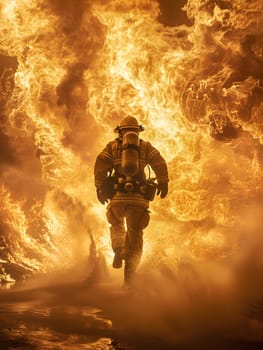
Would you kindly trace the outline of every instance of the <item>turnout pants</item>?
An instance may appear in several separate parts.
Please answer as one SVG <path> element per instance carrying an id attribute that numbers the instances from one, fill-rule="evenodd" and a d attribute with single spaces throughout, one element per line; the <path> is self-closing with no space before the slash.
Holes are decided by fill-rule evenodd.
<path id="1" fill-rule="evenodd" d="M 107 219 L 110 224 L 110 228 L 112 247 L 114 251 L 118 248 L 124 248 L 125 268 L 125 277 L 126 279 L 136 270 L 141 258 L 143 246 L 143 231 L 148 225 L 150 217 L 148 208 L 139 205 L 121 204 L 116 204 L 111 205 L 107 210 Z"/>

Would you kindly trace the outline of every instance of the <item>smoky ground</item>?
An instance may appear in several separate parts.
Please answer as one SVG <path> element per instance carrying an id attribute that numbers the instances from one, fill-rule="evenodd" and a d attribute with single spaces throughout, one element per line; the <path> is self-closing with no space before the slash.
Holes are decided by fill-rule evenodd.
<path id="1" fill-rule="evenodd" d="M 78 264 L 73 270 L 33 277 L 12 286 L 4 285 L 0 292 L 0 339 L 1 349 L 106 349 L 110 350 L 187 349 L 262 349 L 263 341 L 263 285 L 262 278 L 263 264 L 261 253 L 260 235 L 251 231 L 252 239 L 243 241 L 237 254 L 218 261 L 199 261 L 181 260 L 174 269 L 168 262 L 156 267 L 152 261 L 150 265 L 143 261 L 130 288 L 124 288 L 122 280 L 123 270 L 114 270 L 107 265 L 103 256 L 99 254 L 93 255 L 93 266 L 91 270 L 87 261 Z"/>

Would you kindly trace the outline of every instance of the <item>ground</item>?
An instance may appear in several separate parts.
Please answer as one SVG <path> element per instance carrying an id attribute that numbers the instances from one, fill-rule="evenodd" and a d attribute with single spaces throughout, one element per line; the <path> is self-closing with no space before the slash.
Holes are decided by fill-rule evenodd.
<path id="1" fill-rule="evenodd" d="M 178 287 L 178 279 L 170 274 L 164 289 L 164 280 L 160 281 L 160 275 L 145 276 L 142 272 L 137 278 L 137 283 L 130 289 L 124 288 L 120 280 L 107 278 L 105 282 L 87 278 L 75 278 L 65 275 L 60 278 L 53 276 L 47 276 L 35 277 L 11 286 L 5 285 L 0 292 L 0 349 L 97 349 L 114 350 L 182 349 L 222 349 L 226 350 L 263 349 L 263 304 L 256 300 L 247 302 L 245 306 L 243 300 L 236 302 L 236 293 L 211 293 L 212 288 L 207 295 L 199 284 L 199 288 Z"/>

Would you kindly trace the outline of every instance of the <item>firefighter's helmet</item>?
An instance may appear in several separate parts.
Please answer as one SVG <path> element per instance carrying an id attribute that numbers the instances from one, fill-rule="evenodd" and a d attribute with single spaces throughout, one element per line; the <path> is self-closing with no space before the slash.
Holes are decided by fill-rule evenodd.
<path id="1" fill-rule="evenodd" d="M 140 132 L 144 130 L 144 127 L 138 123 L 137 119 L 135 117 L 127 115 L 121 120 L 119 125 L 113 130 L 116 132 L 120 132 L 123 130 L 127 129 L 136 130 Z"/>

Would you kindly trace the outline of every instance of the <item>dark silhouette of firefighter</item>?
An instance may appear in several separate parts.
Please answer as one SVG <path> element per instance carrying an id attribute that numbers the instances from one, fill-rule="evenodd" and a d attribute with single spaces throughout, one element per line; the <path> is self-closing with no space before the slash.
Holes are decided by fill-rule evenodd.
<path id="1" fill-rule="evenodd" d="M 114 253 L 113 268 L 122 268 L 123 259 L 125 263 L 124 270 L 124 283 L 129 285 L 132 280 L 141 258 L 143 247 L 143 231 L 147 226 L 149 222 L 149 202 L 154 199 L 155 193 L 164 199 L 168 192 L 168 172 L 166 162 L 157 149 L 147 142 L 139 138 L 139 133 L 144 130 L 135 117 L 127 116 L 121 120 L 120 125 L 116 127 L 114 131 L 118 133 L 118 137 L 114 140 L 108 143 L 96 159 L 94 170 L 95 182 L 98 200 L 103 204 L 108 203 L 106 215 L 110 226 L 110 230 L 112 246 Z M 157 182 L 153 179 L 147 177 L 145 172 L 146 165 L 151 167 L 155 174 Z"/>

